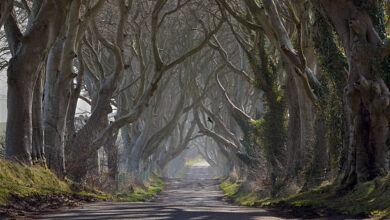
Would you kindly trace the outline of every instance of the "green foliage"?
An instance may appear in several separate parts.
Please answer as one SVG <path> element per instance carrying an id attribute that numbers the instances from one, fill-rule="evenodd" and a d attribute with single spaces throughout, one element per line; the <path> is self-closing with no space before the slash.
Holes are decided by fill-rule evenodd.
<path id="1" fill-rule="evenodd" d="M 272 156 L 283 155 L 284 146 L 286 138 L 285 107 L 283 102 L 274 99 L 267 102 L 268 109 L 263 118 L 253 122 L 252 127 L 253 129 L 252 138 L 256 140 L 256 143 L 262 146 L 264 154 L 271 162 Z"/>
<path id="2" fill-rule="evenodd" d="M 152 173 L 152 174 L 149 178 L 148 182 L 143 186 L 131 186 L 125 191 L 115 194 L 115 196 L 119 198 L 119 201 L 134 202 L 140 202 L 145 201 L 155 196 L 160 192 L 166 188 L 166 187 L 162 179 L 162 177 L 155 173 Z"/>
<path id="3" fill-rule="evenodd" d="M 220 188 L 224 191 L 225 195 L 230 197 L 237 193 L 241 184 L 241 182 L 232 182 L 228 179 L 226 180 L 220 184 Z"/>
<path id="4" fill-rule="evenodd" d="M 275 169 L 277 160 L 283 160 L 286 138 L 286 107 L 283 99 L 283 95 L 278 86 L 278 75 L 275 64 L 270 57 L 266 49 L 265 38 L 260 35 L 258 44 L 255 48 L 256 50 L 254 55 L 248 52 L 247 51 L 247 56 L 249 63 L 255 74 L 255 83 L 256 87 L 264 92 L 266 108 L 266 112 L 262 118 L 257 120 L 251 124 L 249 130 L 245 135 L 243 142 L 249 156 L 254 158 L 258 157 L 260 152 L 266 159 L 271 168 L 273 175 L 276 173 Z"/>

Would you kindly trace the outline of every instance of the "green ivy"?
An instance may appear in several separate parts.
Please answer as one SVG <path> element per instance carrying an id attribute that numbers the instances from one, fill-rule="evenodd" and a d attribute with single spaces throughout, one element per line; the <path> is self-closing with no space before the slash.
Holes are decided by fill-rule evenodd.
<path id="1" fill-rule="evenodd" d="M 332 171 L 340 170 L 346 160 L 345 156 L 342 152 L 345 146 L 343 145 L 345 136 L 345 119 L 344 112 L 343 93 L 346 82 L 344 78 L 344 68 L 349 68 L 342 49 L 338 45 L 338 40 L 335 36 L 334 29 L 332 25 L 317 11 L 315 11 L 315 21 L 313 26 L 317 27 L 318 33 L 313 34 L 316 52 L 320 59 L 320 63 L 322 72 L 322 76 L 320 80 L 323 86 L 321 94 L 317 94 L 319 98 L 316 108 L 317 114 L 321 114 L 325 117 L 328 130 L 327 136 L 329 141 L 330 148 L 329 150 L 330 164 Z"/>
<path id="2" fill-rule="evenodd" d="M 277 161 L 283 162 L 284 161 L 286 146 L 285 147 L 287 133 L 286 118 L 286 108 L 282 92 L 278 86 L 278 75 L 275 64 L 270 57 L 266 48 L 265 40 L 264 36 L 260 36 L 259 42 L 256 46 L 253 54 L 246 51 L 247 59 L 255 74 L 254 85 L 260 90 L 264 91 L 265 104 L 266 108 L 264 115 L 256 120 L 250 125 L 249 132 L 246 133 L 242 142 L 246 149 L 248 156 L 246 159 L 264 157 L 269 168 L 271 180 L 273 181 L 273 192 L 277 190 L 278 184 L 277 180 L 281 173 L 277 168 Z M 255 159 L 251 164 L 257 170 Z"/>

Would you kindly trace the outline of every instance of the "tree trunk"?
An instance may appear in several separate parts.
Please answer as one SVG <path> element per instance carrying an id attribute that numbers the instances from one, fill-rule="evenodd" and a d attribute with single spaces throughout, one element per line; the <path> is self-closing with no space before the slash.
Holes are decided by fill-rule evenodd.
<path id="1" fill-rule="evenodd" d="M 300 118 L 299 111 L 299 105 L 297 102 L 298 100 L 295 81 L 291 74 L 287 74 L 286 85 L 286 101 L 289 115 L 288 120 L 287 143 L 287 147 L 286 178 L 288 179 L 291 177 L 297 177 L 299 169 L 297 165 L 298 165 L 297 161 L 299 160 L 299 155 L 298 157 L 299 152 L 300 138 L 300 125 L 299 116 Z"/>
<path id="2" fill-rule="evenodd" d="M 22 64 L 18 64 L 19 59 L 16 57 L 11 59 L 8 69 L 8 90 L 7 99 L 8 113 L 7 118 L 6 139 L 5 158 L 14 160 L 31 165 L 32 163 L 31 153 L 32 149 L 32 101 L 34 90 L 34 83 L 36 80 L 30 72 Z"/>
<path id="3" fill-rule="evenodd" d="M 43 93 L 44 71 L 41 71 L 35 84 L 33 101 L 32 118 L 33 133 L 32 146 L 32 160 L 34 164 L 39 163 L 43 165 L 46 165 L 44 149 L 44 142 L 43 117 L 43 104 L 42 106 Z"/>
<path id="4" fill-rule="evenodd" d="M 91 116 L 88 120 L 84 127 L 79 130 L 75 135 L 73 139 L 67 147 L 69 150 L 69 155 L 67 155 L 67 161 L 66 168 L 71 179 L 77 182 L 81 182 L 84 177 L 86 176 L 87 172 L 88 163 L 86 159 L 90 156 L 88 155 L 97 153 L 97 149 L 91 149 L 97 146 L 91 146 L 91 144 L 98 135 L 102 132 L 105 127 L 107 119 L 107 115 L 112 111 L 110 104 L 110 98 L 104 95 L 105 94 L 100 94 L 100 98 Z"/>
<path id="5" fill-rule="evenodd" d="M 73 72 L 73 63 L 77 49 L 76 44 L 77 35 L 79 30 L 79 16 L 81 4 L 81 0 L 73 0 L 71 6 L 67 22 L 63 30 L 63 36 L 58 38 L 50 52 L 50 55 L 48 60 L 46 76 L 47 77 L 45 93 L 46 93 L 45 104 L 45 131 L 48 135 L 45 139 L 46 148 L 48 149 L 48 162 L 49 168 L 57 174 L 61 178 L 63 178 L 65 174 L 65 161 L 64 154 L 65 150 L 67 121 L 68 112 L 71 96 L 72 82 L 75 75 Z"/>
<path id="6" fill-rule="evenodd" d="M 6 158 L 23 162 L 27 164 L 32 164 L 31 154 L 32 148 L 32 106 L 34 89 L 35 83 L 47 57 L 48 52 L 58 35 L 65 21 L 67 11 L 70 1 L 60 0 L 52 0 L 43 2 L 40 12 L 35 19 L 35 21 L 26 32 L 26 35 L 20 39 L 12 38 L 19 35 L 15 32 L 21 31 L 14 27 L 8 31 L 7 38 L 13 48 L 18 48 L 13 55 L 9 63 L 8 72 L 8 95 L 7 99 L 8 109 L 8 115 L 6 139 Z M 8 19 L 13 19 L 11 15 Z"/>
<path id="7" fill-rule="evenodd" d="M 69 101 L 69 94 L 61 89 L 61 87 L 66 87 L 60 79 L 60 74 L 59 67 L 62 59 L 63 47 L 63 40 L 60 36 L 50 51 L 47 64 L 46 71 L 45 96 L 44 101 L 44 115 L 45 143 L 46 158 L 48 166 L 58 177 L 63 178 L 65 175 L 65 162 L 64 153 L 65 135 L 66 129 L 65 125 L 67 112 Z"/>
<path id="8" fill-rule="evenodd" d="M 118 148 L 116 144 L 116 141 L 118 136 L 118 132 L 114 134 L 104 146 L 104 151 L 105 151 L 107 155 L 108 169 L 108 176 L 111 181 L 115 181 L 117 180 L 118 170 L 119 161 Z"/>
<path id="9" fill-rule="evenodd" d="M 348 77 L 348 83 L 344 93 L 349 140 L 349 154 L 347 171 L 343 183 L 345 187 L 351 187 L 359 181 L 364 181 L 372 179 L 378 176 L 387 174 L 389 169 L 387 140 L 389 136 L 389 104 L 390 96 L 389 89 L 380 77 L 380 71 L 388 71 L 388 69 L 381 70 L 376 60 L 380 54 L 383 43 L 375 29 L 368 11 L 358 2 L 345 0 L 336 2 L 331 0 L 323 0 L 317 2 L 320 10 L 332 21 L 342 42 L 349 66 L 347 73 Z M 376 5 L 371 1 L 367 3 L 375 11 Z"/>
<path id="10" fill-rule="evenodd" d="M 300 144 L 298 158 L 299 156 L 298 165 L 299 169 L 308 173 L 313 161 L 314 149 L 315 140 L 314 139 L 315 135 L 314 130 L 314 121 L 313 108 L 313 104 L 311 100 L 303 88 L 304 88 L 303 83 L 301 78 L 295 77 L 297 87 L 299 108 L 300 128 Z"/>

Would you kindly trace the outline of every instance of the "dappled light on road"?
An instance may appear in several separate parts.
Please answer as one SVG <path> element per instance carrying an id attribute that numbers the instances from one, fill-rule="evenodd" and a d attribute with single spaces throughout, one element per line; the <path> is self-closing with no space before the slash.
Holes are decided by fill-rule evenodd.
<path id="1" fill-rule="evenodd" d="M 282 219 L 265 210 L 261 209 L 241 207 L 228 204 L 227 202 L 223 201 L 224 196 L 218 187 L 220 181 L 217 180 L 207 179 L 209 166 L 207 162 L 201 162 L 188 167 L 187 178 L 192 177 L 191 179 L 168 179 L 166 182 L 167 188 L 155 202 L 137 203 L 120 203 L 106 202 L 87 205 L 82 208 L 61 212 L 54 215 L 48 215 L 43 219 L 171 219 L 180 220 L 191 219 L 195 220 L 199 219 L 221 219 L 225 220 L 232 219 L 242 220 L 247 219 Z"/>

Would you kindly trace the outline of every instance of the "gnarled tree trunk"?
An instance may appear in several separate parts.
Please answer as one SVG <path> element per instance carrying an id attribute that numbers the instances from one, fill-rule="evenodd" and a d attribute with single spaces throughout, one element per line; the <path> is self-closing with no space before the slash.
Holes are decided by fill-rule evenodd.
<path id="1" fill-rule="evenodd" d="M 377 6 L 375 1 L 367 1 L 367 3 L 362 3 L 344 0 L 340 1 L 328 0 L 316 1 L 318 7 L 324 15 L 329 17 L 336 29 L 344 48 L 348 60 L 349 68 L 346 74 L 348 75 L 348 83 L 345 89 L 344 95 L 346 106 L 345 114 L 346 113 L 349 136 L 349 154 L 347 171 L 343 183 L 346 188 L 353 185 L 360 181 L 366 181 L 387 173 L 389 169 L 388 152 L 388 148 L 385 143 L 389 137 L 389 114 L 390 94 L 388 88 L 380 77 L 380 73 L 381 69 L 375 60 L 385 58 L 380 56 L 383 45 L 382 41 L 375 29 L 367 8 L 370 7 L 374 10 Z"/>

